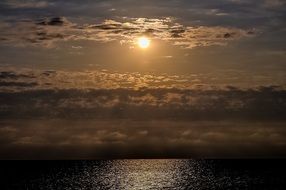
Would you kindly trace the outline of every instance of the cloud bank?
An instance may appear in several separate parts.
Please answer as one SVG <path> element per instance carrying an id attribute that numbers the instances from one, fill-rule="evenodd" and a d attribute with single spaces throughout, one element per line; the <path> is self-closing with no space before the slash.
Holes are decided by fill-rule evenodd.
<path id="1" fill-rule="evenodd" d="M 212 84 L 207 79 L 213 77 L 206 75 L 169 75 L 167 74 L 157 75 L 149 73 L 122 73 L 112 72 L 104 70 L 100 71 L 74 72 L 49 70 L 45 71 L 37 70 L 14 70 L 0 70 L 0 116 L 2 119 L 7 118 L 48 118 L 109 119 L 162 120 L 238 120 L 264 120 L 268 121 L 279 120 L 284 121 L 286 117 L 286 97 L 285 86 L 276 86 L 272 85 L 264 86 L 247 86 L 243 88 L 242 85 L 232 86 L 226 83 L 219 85 L 217 80 Z"/>
<path id="2" fill-rule="evenodd" d="M 77 120 L 12 120 L 1 120 L 0 135 L 0 143 L 1 154 L 0 159 L 80 159 L 109 158 L 193 158 L 201 157 L 208 158 L 233 158 L 242 157 L 246 158 L 256 157 L 267 158 L 276 156 L 281 157 L 285 156 L 286 141 L 285 142 L 286 133 L 284 123 L 236 122 L 190 122 L 174 121 L 176 122 L 156 121 L 149 122 L 143 121 L 119 120 L 107 121 L 89 120 L 85 121 Z"/>
<path id="3" fill-rule="evenodd" d="M 13 91 L 11 92 L 30 90 L 65 89 L 116 89 L 120 88 L 127 89 L 136 89 L 145 88 L 154 89 L 159 88 L 168 89 L 172 88 L 183 89 L 222 89 L 228 86 L 232 86 L 244 89 L 253 89 L 262 86 L 281 86 L 281 88 L 285 88 L 284 80 L 285 76 L 283 72 L 274 77 L 271 73 L 258 73 L 254 75 L 249 72 L 238 70 L 218 70 L 213 73 L 191 73 L 183 75 L 163 73 L 143 72 L 121 72 L 103 69 L 99 70 L 79 71 L 49 70 L 37 70 L 2 67 L 0 70 L 0 91 Z M 249 81 L 253 81 L 250 85 Z"/>
<path id="4" fill-rule="evenodd" d="M 225 85 L 220 87 L 200 84 L 199 75 L 181 76 L 163 74 L 159 75 L 132 73 L 120 73 L 105 71 L 72 72 L 62 71 L 19 70 L 13 69 L 0 71 L 0 144 L 1 154 L 0 159 L 68 159 L 121 158 L 143 158 L 222 157 L 285 157 L 285 148 L 286 89 L 281 86 L 254 86 L 246 88 Z"/>
<path id="5" fill-rule="evenodd" d="M 88 89 L 70 89 L 38 90 L 14 92 L 1 92 L 0 105 L 0 116 L 2 119 L 9 118 L 25 118 L 29 119 L 38 118 L 58 118 L 99 119 L 121 119 L 144 120 L 181 120 L 185 121 L 200 120 L 223 120 L 280 121 L 284 121 L 286 117 L 286 94 L 285 90 L 280 90 L 273 87 L 262 87 L 258 89 L 241 90 L 230 86 L 229 89 L 213 90 L 202 90 L 196 89 L 190 90 L 174 89 L 140 89 L 136 90 L 132 89 L 100 89 L 96 90 Z"/>

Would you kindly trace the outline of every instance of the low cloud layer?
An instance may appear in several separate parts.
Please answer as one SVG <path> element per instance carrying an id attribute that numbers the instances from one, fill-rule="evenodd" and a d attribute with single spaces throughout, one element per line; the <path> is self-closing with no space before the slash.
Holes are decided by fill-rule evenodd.
<path id="1" fill-rule="evenodd" d="M 285 157 L 286 139 L 285 119 L 286 115 L 286 91 L 275 87 L 261 87 L 257 89 L 244 90 L 232 87 L 225 89 L 194 89 L 190 90 L 174 89 L 92 89 L 55 89 L 15 91 L 0 92 L 0 148 L 1 152 L 0 159 L 80 159 L 111 158 L 185 158 L 203 157 L 214 158 Z"/>
<path id="2" fill-rule="evenodd" d="M 30 119 L 37 118 L 58 118 L 99 119 L 107 119 L 162 120 L 182 120 L 186 121 L 199 120 L 242 120 L 265 121 L 284 121 L 286 117 L 286 94 L 285 90 L 280 90 L 275 87 L 261 87 L 257 89 L 242 90 L 230 86 L 228 89 L 214 90 L 204 90 L 196 89 L 190 90 L 174 89 L 140 89 L 136 90 L 132 89 L 64 89 L 37 90 L 33 90 L 14 92 L 1 92 L 0 105 L 0 116 L 2 119 L 9 118 L 26 118 Z"/>
<path id="3" fill-rule="evenodd" d="M 244 89 L 253 89 L 262 86 L 280 86 L 281 88 L 285 88 L 285 73 L 281 72 L 274 76 L 270 73 L 257 73 L 254 75 L 250 72 L 238 70 L 218 70 L 214 72 L 206 73 L 191 73 L 187 75 L 179 75 L 163 73 L 143 72 L 117 72 L 110 70 L 100 69 L 102 70 L 78 71 L 48 70 L 40 70 L 22 69 L 2 67 L 0 70 L 0 92 L 5 91 L 17 91 L 34 90 L 59 89 L 116 89 L 120 88 L 127 89 L 134 89 L 147 88 L 152 89 L 159 88 L 168 89 L 172 88 L 183 89 L 222 89 L 228 86 L 232 86 Z M 252 84 L 248 82 L 252 80 Z"/>
<path id="4" fill-rule="evenodd" d="M 212 158 L 251 157 L 264 157 L 285 156 L 286 140 L 286 131 L 284 127 L 284 123 L 236 122 L 187 122 L 153 121 L 149 122 L 143 121 L 118 120 L 108 121 L 89 120 L 85 121 L 79 120 L 12 120 L 1 120 L 0 135 L 0 144 L 1 154 L 0 159 L 83 159 L 106 158 L 182 158 L 210 157 Z"/>
<path id="5" fill-rule="evenodd" d="M 0 71 L 0 115 L 1 119 L 8 118 L 75 118 L 82 119 L 86 118 L 97 119 L 120 119 L 151 120 L 155 119 L 166 120 L 234 120 L 238 119 L 243 120 L 262 120 L 269 121 L 278 120 L 284 121 L 286 117 L 286 95 L 285 86 L 249 86 L 243 87 L 239 86 L 232 86 L 226 83 L 218 84 L 218 80 L 214 82 L 214 87 L 207 79 L 212 76 L 196 75 L 191 75 L 185 76 L 164 74 L 160 75 L 132 73 L 120 73 L 105 71 L 74 72 L 60 71 L 54 71 L 26 70 L 22 70 Z"/>

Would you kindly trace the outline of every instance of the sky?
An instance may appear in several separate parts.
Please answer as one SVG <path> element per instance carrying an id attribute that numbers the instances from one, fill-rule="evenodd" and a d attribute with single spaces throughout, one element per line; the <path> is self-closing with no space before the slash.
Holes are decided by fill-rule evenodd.
<path id="1" fill-rule="evenodd" d="M 175 158 L 207 157 L 211 158 L 272 157 L 285 157 L 286 143 L 286 91 L 285 87 L 286 75 L 286 2 L 282 0 L 204 0 L 81 0 L 2 0 L 0 4 L 0 143 L 1 159 L 83 159 L 106 158 Z M 150 42 L 147 48 L 140 47 L 139 40 L 143 37 Z"/>

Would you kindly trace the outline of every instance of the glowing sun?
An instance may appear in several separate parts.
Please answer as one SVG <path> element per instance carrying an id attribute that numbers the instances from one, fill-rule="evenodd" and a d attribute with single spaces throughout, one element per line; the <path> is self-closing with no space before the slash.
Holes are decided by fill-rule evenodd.
<path id="1" fill-rule="evenodd" d="M 141 37 L 138 39 L 138 43 L 139 47 L 143 48 L 144 49 L 148 48 L 150 45 L 150 41 L 151 43 L 150 39 L 149 39 L 145 37 Z"/>

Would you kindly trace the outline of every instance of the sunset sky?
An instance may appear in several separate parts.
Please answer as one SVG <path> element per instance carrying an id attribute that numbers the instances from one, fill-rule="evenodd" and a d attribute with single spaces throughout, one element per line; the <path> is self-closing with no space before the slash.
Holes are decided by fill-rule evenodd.
<path id="1" fill-rule="evenodd" d="M 155 0 L 38 0 L 1 0 L 0 5 L 0 149 L 0 159 L 61 158 L 136 157 L 274 157 L 285 156 L 286 144 L 286 129 L 285 125 L 286 111 L 286 3 L 282 0 Z"/>

